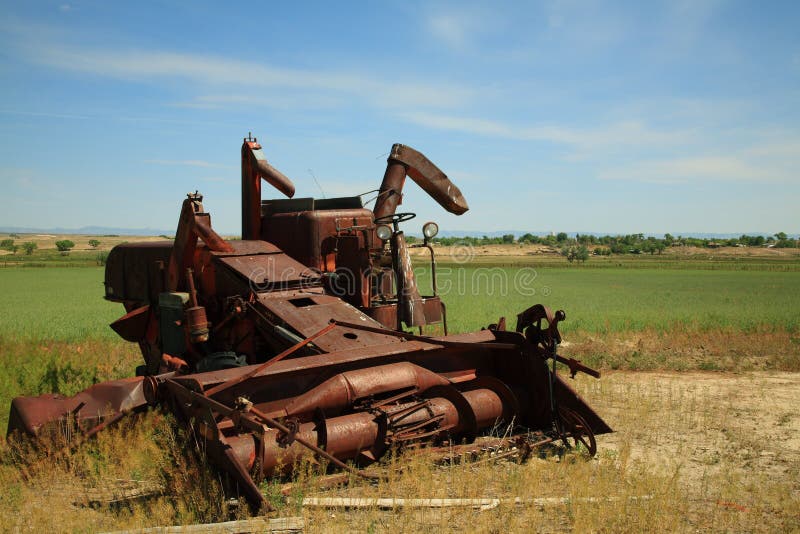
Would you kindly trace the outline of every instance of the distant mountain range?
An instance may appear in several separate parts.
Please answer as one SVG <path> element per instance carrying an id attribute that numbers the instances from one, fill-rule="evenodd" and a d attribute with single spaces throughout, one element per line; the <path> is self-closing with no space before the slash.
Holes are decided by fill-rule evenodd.
<path id="1" fill-rule="evenodd" d="M 157 236 L 162 235 L 172 236 L 176 229 L 128 228 L 120 228 L 96 226 L 86 226 L 79 228 L 41 228 L 6 226 L 0 226 L 0 233 L 37 234 L 68 234 L 91 235 Z M 474 231 L 443 231 L 439 234 L 443 237 L 480 237 L 484 236 L 495 237 L 512 234 L 517 238 L 527 233 L 539 236 L 546 236 L 552 233 L 548 231 L 509 230 L 491 231 L 472 230 Z M 706 239 L 724 239 L 737 238 L 744 234 L 754 236 L 760 235 L 767 236 L 772 234 L 760 232 L 715 233 L 693 232 L 680 233 L 675 231 L 674 236 L 679 236 Z M 577 234 L 599 236 L 610 235 L 622 235 L 615 232 L 565 232 L 572 238 Z M 665 234 L 649 233 L 643 233 L 647 237 L 654 237 L 661 238 Z M 789 234 L 790 238 L 796 239 L 800 238 L 800 234 Z M 414 232 L 407 233 L 421 238 L 421 235 Z"/>

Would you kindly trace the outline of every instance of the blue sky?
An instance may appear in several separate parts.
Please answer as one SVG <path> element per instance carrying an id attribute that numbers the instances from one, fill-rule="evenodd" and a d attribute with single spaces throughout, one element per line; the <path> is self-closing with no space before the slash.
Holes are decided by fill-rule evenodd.
<path id="1" fill-rule="evenodd" d="M 409 180 L 402 209 L 451 230 L 499 230 L 629 232 L 800 232 L 800 2 L 695 2 L 538 2 L 473 4 L 425 2 L 224 3 L 184 2 L 2 2 L 0 22 L 0 226 L 85 226 L 175 228 L 183 194 L 199 188 L 217 229 L 230 234 L 239 232 L 239 147 L 249 130 L 261 140 L 268 160 L 295 181 L 299 196 L 321 196 L 312 174 L 327 196 L 355 194 L 379 187 L 390 145 L 399 141 L 421 150 L 459 185 L 472 208 L 460 218 L 446 213 Z"/>

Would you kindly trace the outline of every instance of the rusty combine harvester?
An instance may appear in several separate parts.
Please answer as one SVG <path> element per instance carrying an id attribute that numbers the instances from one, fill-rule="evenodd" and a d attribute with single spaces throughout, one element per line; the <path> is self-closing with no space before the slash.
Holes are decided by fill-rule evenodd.
<path id="1" fill-rule="evenodd" d="M 46 395 L 13 399 L 8 432 L 40 437 L 69 429 L 88 438 L 127 415 L 159 404 L 168 407 L 203 440 L 206 454 L 227 477 L 228 492 L 244 496 L 255 509 L 267 505 L 257 485 L 262 478 L 290 471 L 293 462 L 308 451 L 332 465 L 351 470 L 378 460 L 389 448 L 424 444 L 467 444 L 501 425 L 518 447 L 560 440 L 580 442 L 594 455 L 594 436 L 612 430 L 556 373 L 556 361 L 599 378 L 596 372 L 556 353 L 560 338 L 557 325 L 566 316 L 537 304 L 519 313 L 514 331 L 506 330 L 505 318 L 477 332 L 448 335 L 446 308 L 436 291 L 433 237 L 438 230 L 434 222 L 424 225 L 424 244 L 409 245 L 399 225 L 415 215 L 396 211 L 407 175 L 449 212 L 461 215 L 469 208 L 459 189 L 421 153 L 400 143 L 393 146 L 373 210 L 365 209 L 359 196 L 327 199 L 294 198 L 294 184 L 267 162 L 256 139 L 247 137 L 242 147 L 242 240 L 225 240 L 214 231 L 197 192 L 184 200 L 174 241 L 121 244 L 109 253 L 105 276 L 105 298 L 123 304 L 127 313 L 110 325 L 123 339 L 139 344 L 144 360 L 135 377 L 98 384 L 74 396 Z M 431 295 L 422 295 L 415 279 L 409 248 L 427 246 L 434 275 Z M 262 178 L 290 199 L 261 200 Z M 425 335 L 434 328 L 445 335 Z"/>

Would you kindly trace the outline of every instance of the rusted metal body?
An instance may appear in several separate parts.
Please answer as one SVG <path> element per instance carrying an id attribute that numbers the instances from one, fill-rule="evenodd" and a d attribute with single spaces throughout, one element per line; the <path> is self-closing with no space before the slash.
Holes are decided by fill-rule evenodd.
<path id="1" fill-rule="evenodd" d="M 599 374 L 558 354 L 558 323 L 566 317 L 537 304 L 519 314 L 516 330 L 506 332 L 504 319 L 478 332 L 433 336 L 436 325 L 446 321 L 444 306 L 437 294 L 421 295 L 415 280 L 408 246 L 399 225 L 414 214 L 396 214 L 406 174 L 451 212 L 462 214 L 468 207 L 460 191 L 423 154 L 402 145 L 393 146 L 374 212 L 362 206 L 360 198 L 261 200 L 260 180 L 265 179 L 291 198 L 295 188 L 289 179 L 267 164 L 257 140 L 248 137 L 242 146 L 242 240 L 225 240 L 213 231 L 199 194 L 190 194 L 184 201 L 174 242 L 118 245 L 109 255 L 106 272 L 106 299 L 124 304 L 126 314 L 110 326 L 124 339 L 139 344 L 144 361 L 135 378 L 99 384 L 69 399 L 55 395 L 14 398 L 8 429 L 37 437 L 66 428 L 92 434 L 129 413 L 157 405 L 168 406 L 204 440 L 207 454 L 229 477 L 231 491 L 244 495 L 255 508 L 266 505 L 257 485 L 262 478 L 289 471 L 296 460 L 307 453 L 343 468 L 375 462 L 390 448 L 430 443 L 465 444 L 501 425 L 512 436 L 536 431 L 549 433 L 545 441 L 573 438 L 594 453 L 594 435 L 612 430 L 555 372 L 555 361 L 568 364 L 572 372 Z"/>

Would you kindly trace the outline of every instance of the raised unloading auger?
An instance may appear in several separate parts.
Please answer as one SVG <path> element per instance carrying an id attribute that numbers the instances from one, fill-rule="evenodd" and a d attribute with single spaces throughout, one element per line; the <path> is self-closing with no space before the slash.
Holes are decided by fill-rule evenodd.
<path id="1" fill-rule="evenodd" d="M 406 174 L 452 213 L 464 213 L 468 207 L 460 191 L 424 155 L 404 145 L 393 145 L 374 212 L 363 207 L 360 197 L 261 200 L 260 179 L 265 179 L 291 198 L 295 190 L 290 180 L 267 163 L 256 140 L 248 137 L 242 147 L 242 240 L 225 240 L 214 231 L 198 192 L 186 196 L 173 242 L 121 244 L 109 253 L 105 276 L 105 299 L 124 304 L 126 314 L 110 326 L 124 339 L 139 344 L 144 361 L 136 377 L 98 384 L 72 397 L 46 395 L 13 399 L 8 432 L 42 438 L 66 431 L 89 437 L 125 416 L 156 405 L 171 409 L 204 440 L 206 454 L 227 476 L 227 490 L 246 497 L 254 508 L 268 507 L 257 482 L 291 469 L 294 461 L 307 451 L 339 468 L 354 469 L 347 461 L 362 465 L 379 460 L 389 449 L 415 444 L 467 444 L 500 424 L 518 444 L 527 446 L 560 440 L 583 443 L 593 455 L 596 435 L 612 430 L 556 373 L 556 362 L 566 363 L 573 373 L 600 374 L 558 354 L 558 324 L 566 316 L 537 304 L 519 314 L 515 331 L 507 331 L 504 318 L 480 331 L 447 336 L 445 307 L 434 286 L 432 295 L 420 296 L 401 224 L 415 214 L 396 212 Z M 428 240 L 436 231 L 426 224 L 424 245 L 434 252 Z M 431 335 L 440 323 L 446 335 Z"/>

